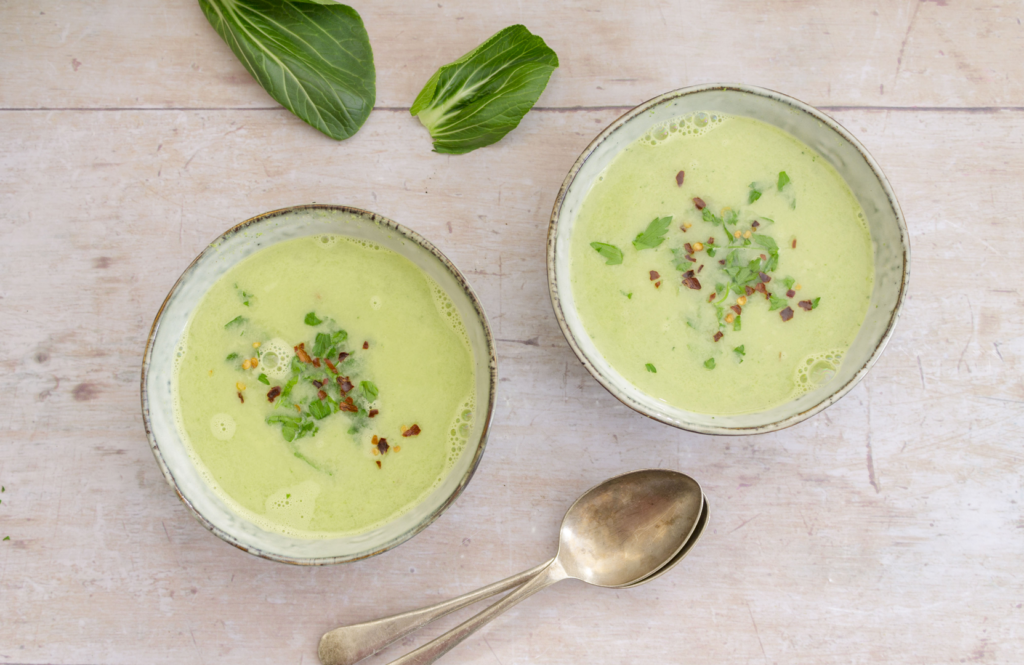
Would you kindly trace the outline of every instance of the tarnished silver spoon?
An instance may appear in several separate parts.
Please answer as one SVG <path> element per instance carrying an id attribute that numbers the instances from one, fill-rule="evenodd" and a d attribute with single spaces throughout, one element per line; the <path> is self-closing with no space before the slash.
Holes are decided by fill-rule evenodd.
<path id="1" fill-rule="evenodd" d="M 521 588 L 448 634 L 395 662 L 403 664 L 431 662 L 507 608 L 547 586 L 568 577 L 607 587 L 630 587 L 660 576 L 682 559 L 699 537 L 708 519 L 706 502 L 698 484 L 683 474 L 662 469 L 633 472 L 611 479 L 589 490 L 574 503 L 563 520 L 558 555 L 547 563 L 460 597 L 426 608 L 330 631 L 322 637 L 318 651 L 323 665 L 352 665 L 428 622 L 480 600 L 516 587 Z"/>

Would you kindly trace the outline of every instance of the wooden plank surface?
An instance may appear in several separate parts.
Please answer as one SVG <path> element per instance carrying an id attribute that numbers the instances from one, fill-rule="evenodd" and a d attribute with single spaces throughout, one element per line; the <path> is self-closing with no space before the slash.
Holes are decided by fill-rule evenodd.
<path id="1" fill-rule="evenodd" d="M 324 630 L 453 596 L 538 563 L 553 553 L 561 513 L 582 490 L 610 475 L 643 465 L 681 469 L 700 480 L 711 502 L 712 526 L 684 564 L 671 574 L 637 590 L 609 591 L 566 582 L 523 604 L 454 651 L 445 663 L 1017 663 L 1024 648 L 1022 429 L 1024 425 L 1024 242 L 1024 124 L 1019 3 L 658 3 L 546 4 L 486 3 L 359 6 L 378 54 L 379 107 L 354 139 L 335 144 L 278 108 L 252 84 L 191 3 L 0 3 L 0 88 L 0 366 L 9 386 L 0 421 L 0 540 L 0 663 L 316 663 L 316 641 Z M 160 301 L 189 261 L 226 227 L 261 211 L 310 201 L 344 203 L 374 210 L 423 233 L 464 270 L 482 299 L 497 337 L 501 379 L 494 433 L 478 473 L 460 500 L 432 527 L 392 552 L 355 564 L 307 570 L 266 562 L 226 546 L 191 518 L 160 475 L 146 444 L 139 408 L 139 366 L 147 331 Z M 887 350 L 865 381 L 829 410 L 790 430 L 756 437 L 712 438 L 667 428 L 627 410 L 599 387 L 576 361 L 555 324 L 547 297 L 544 244 L 550 206 L 566 171 L 591 138 L 626 107 L 681 84 L 728 78 L 766 85 L 825 106 L 868 147 L 894 185 L 913 237 L 912 279 L 905 313 Z M 563 61 L 541 104 L 500 144 L 458 158 L 432 154 L 427 134 L 403 108 L 430 71 L 502 26 L 519 20 L 546 37 Z M 369 662 L 384 663 L 456 622 L 451 617 Z"/>

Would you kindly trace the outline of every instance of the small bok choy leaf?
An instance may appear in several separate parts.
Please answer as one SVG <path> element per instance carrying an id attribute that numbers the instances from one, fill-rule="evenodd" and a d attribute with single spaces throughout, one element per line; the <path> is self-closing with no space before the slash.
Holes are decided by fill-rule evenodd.
<path id="1" fill-rule="evenodd" d="M 375 71 L 369 38 L 358 13 L 350 7 L 325 0 L 199 0 L 199 4 L 210 23 L 250 73 L 273 98 L 301 119 L 333 139 L 343 140 L 355 134 L 368 117 L 375 100 Z"/>
<path id="2" fill-rule="evenodd" d="M 523 25 L 513 25 L 498 32 L 474 50 L 455 61 L 440 68 L 426 84 L 415 100 L 410 111 L 431 133 L 435 153 L 462 154 L 495 143 L 516 127 L 542 94 L 552 73 L 559 65 L 557 54 L 547 46 L 541 37 L 534 35 Z"/>

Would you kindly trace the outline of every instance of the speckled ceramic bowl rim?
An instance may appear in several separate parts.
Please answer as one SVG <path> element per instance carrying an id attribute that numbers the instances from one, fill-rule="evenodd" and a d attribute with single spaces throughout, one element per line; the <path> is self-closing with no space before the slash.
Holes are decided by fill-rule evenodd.
<path id="1" fill-rule="evenodd" d="M 324 565 L 361 560 L 387 551 L 405 542 L 433 523 L 460 495 L 474 475 L 486 446 L 494 413 L 498 381 L 496 351 L 493 336 L 481 303 L 463 275 L 447 257 L 430 242 L 414 231 L 378 214 L 348 206 L 324 204 L 308 204 L 284 208 L 257 215 L 227 230 L 203 250 L 189 265 L 172 287 L 157 312 L 147 340 L 141 375 L 141 399 L 145 430 L 154 456 L 165 478 L 182 502 L 202 525 L 224 541 L 248 553 L 266 559 L 296 565 Z M 226 239 L 262 221 L 300 211 L 310 211 L 329 210 L 357 216 L 400 235 L 427 250 L 443 264 L 461 286 L 477 314 L 487 342 L 489 379 L 488 404 L 478 444 L 466 472 L 449 497 L 416 526 L 372 552 L 351 556 L 325 557 L 289 557 L 266 551 L 243 542 L 214 525 L 190 503 L 182 493 L 164 460 L 158 443 L 151 427 L 147 389 L 147 381 L 153 349 L 153 343 L 166 307 L 196 264 Z"/>
<path id="2" fill-rule="evenodd" d="M 910 270 L 910 249 L 909 236 L 903 215 L 891 186 L 878 165 L 861 143 L 849 132 L 833 119 L 807 104 L 781 93 L 763 88 L 741 84 L 708 84 L 679 89 L 655 97 L 625 113 L 603 130 L 586 148 L 570 169 L 556 197 L 550 220 L 547 242 L 547 264 L 549 291 L 555 315 L 563 334 L 576 356 L 593 377 L 620 402 L 651 419 L 689 431 L 719 435 L 740 435 L 772 432 L 792 426 L 827 408 L 849 392 L 866 374 L 879 358 L 893 333 L 905 300 Z M 849 380 L 820 402 L 805 410 L 774 422 L 752 427 L 706 426 L 693 423 L 681 423 L 649 409 L 618 389 L 607 376 L 601 373 L 584 353 L 567 323 L 557 286 L 555 268 L 557 232 L 563 204 L 568 191 L 585 162 L 610 135 L 634 118 L 659 105 L 689 95 L 706 91 L 731 91 L 765 97 L 787 105 L 800 112 L 810 115 L 842 137 L 860 154 L 879 182 L 893 210 L 899 231 L 903 255 L 903 268 L 898 297 L 883 335 L 869 358 Z"/>

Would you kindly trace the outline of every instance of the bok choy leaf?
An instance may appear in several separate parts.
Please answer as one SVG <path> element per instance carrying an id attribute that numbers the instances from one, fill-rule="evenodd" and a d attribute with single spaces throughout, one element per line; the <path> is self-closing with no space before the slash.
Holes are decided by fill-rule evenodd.
<path id="1" fill-rule="evenodd" d="M 350 137 L 362 126 L 373 107 L 375 99 L 375 71 L 369 39 L 359 14 L 350 7 L 325 0 L 199 0 L 199 4 L 210 23 L 250 73 L 273 98 L 301 119 L 330 137 L 340 140 Z"/>
<path id="2" fill-rule="evenodd" d="M 495 143 L 516 127 L 542 94 L 552 73 L 559 65 L 557 54 L 546 45 L 542 38 L 532 34 L 524 25 L 513 25 L 498 32 L 474 50 L 455 61 L 440 68 L 426 84 L 413 103 L 410 113 L 418 118 L 431 134 L 435 151 L 440 153 L 461 154 Z"/>

